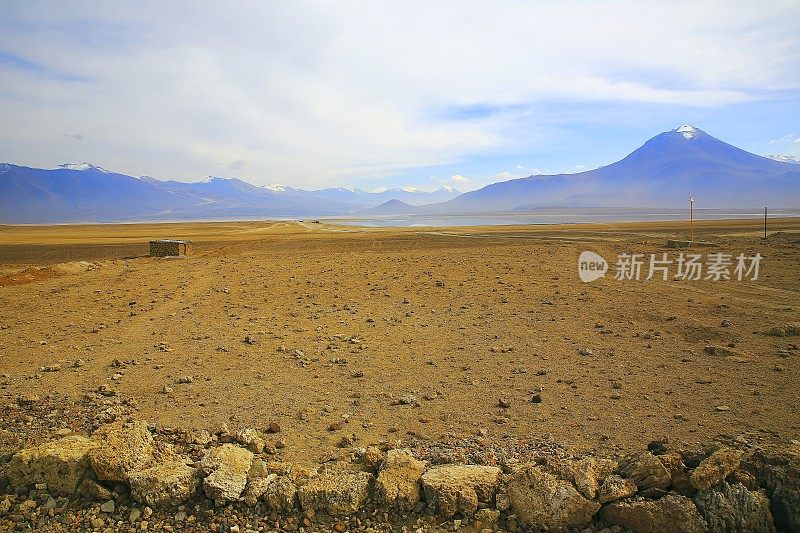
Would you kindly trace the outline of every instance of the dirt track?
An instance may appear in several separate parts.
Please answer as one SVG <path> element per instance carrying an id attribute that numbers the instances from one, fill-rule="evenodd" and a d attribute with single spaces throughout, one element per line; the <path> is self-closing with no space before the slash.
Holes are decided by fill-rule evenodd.
<path id="1" fill-rule="evenodd" d="M 800 420 L 794 407 L 799 388 L 797 337 L 764 336 L 771 327 L 800 321 L 800 221 L 773 221 L 772 228 L 784 232 L 762 243 L 758 222 L 700 222 L 697 233 L 720 244 L 698 252 L 760 253 L 765 257 L 758 281 L 619 281 L 608 277 L 586 285 L 577 278 L 577 254 L 589 248 L 612 260 L 620 252 L 679 254 L 662 247 L 667 237 L 682 236 L 684 230 L 668 223 L 591 226 L 551 226 L 342 231 L 326 224 L 256 223 L 0 228 L 0 274 L 11 274 L 33 266 L 51 265 L 35 282 L 0 286 L 0 372 L 7 374 L 1 402 L 12 403 L 19 395 L 61 392 L 76 397 L 105 385 L 136 401 L 141 416 L 162 425 L 212 428 L 221 424 L 263 427 L 278 420 L 286 447 L 278 453 L 290 461 L 317 462 L 335 452 L 343 436 L 360 445 L 387 440 L 438 439 L 443 435 L 470 436 L 486 429 L 487 439 L 552 437 L 575 448 L 625 449 L 664 436 L 677 445 L 706 441 L 720 434 L 754 433 L 800 439 Z M 139 258 L 149 237 L 189 237 L 197 242 L 196 253 L 187 259 Z M 61 261 L 94 261 L 93 267 L 72 273 L 51 270 Z M 703 350 L 706 346 L 733 347 L 729 355 L 710 355 Z M 54 427 L 68 423 L 55 416 Z M 542 403 L 529 401 L 538 392 Z"/>

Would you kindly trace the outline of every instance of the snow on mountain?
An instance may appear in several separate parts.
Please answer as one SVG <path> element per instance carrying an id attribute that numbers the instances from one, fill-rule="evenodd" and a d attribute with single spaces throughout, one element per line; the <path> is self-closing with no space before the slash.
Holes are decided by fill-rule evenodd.
<path id="1" fill-rule="evenodd" d="M 768 158 L 780 162 L 796 164 L 800 164 L 800 156 L 784 155 L 774 154 L 765 156 Z"/>
<path id="2" fill-rule="evenodd" d="M 12 166 L 6 163 L 2 163 L 1 165 L 0 163 L 0 174 L 6 173 L 6 172 L 10 171 L 11 167 Z"/>
<path id="3" fill-rule="evenodd" d="M 85 162 L 81 163 L 66 163 L 58 165 L 56 169 L 69 170 L 82 171 L 93 170 L 104 173 L 111 173 L 111 172 L 101 167 Z"/>
<path id="4" fill-rule="evenodd" d="M 269 184 L 262 186 L 262 188 L 275 192 L 286 192 L 287 188 L 285 185 L 279 184 Z"/>
<path id="5" fill-rule="evenodd" d="M 684 138 L 690 140 L 699 136 L 702 132 L 699 130 L 688 124 L 685 124 L 673 131 L 677 132 L 682 134 Z"/>

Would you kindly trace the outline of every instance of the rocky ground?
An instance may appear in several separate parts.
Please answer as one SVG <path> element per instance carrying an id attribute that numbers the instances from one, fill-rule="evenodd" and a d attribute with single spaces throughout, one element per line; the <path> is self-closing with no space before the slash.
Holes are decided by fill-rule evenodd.
<path id="1" fill-rule="evenodd" d="M 620 253 L 681 253 L 664 247 L 667 238 L 682 237 L 682 230 L 670 223 L 590 226 L 377 230 L 283 223 L 57 228 L 0 228 L 0 368 L 3 392 L 0 443 L 5 462 L 17 451 L 66 434 L 89 435 L 103 425 L 134 416 L 145 421 L 158 446 L 172 447 L 193 465 L 226 439 L 255 448 L 264 463 L 287 462 L 312 472 L 326 464 L 359 464 L 358 449 L 407 449 L 427 464 L 468 464 L 500 467 L 510 477 L 514 466 L 590 456 L 618 461 L 658 441 L 673 451 L 701 451 L 713 442 L 747 452 L 800 438 L 800 421 L 793 406 L 798 392 L 798 266 L 800 262 L 800 223 L 788 220 L 773 223 L 775 233 L 764 242 L 755 222 L 698 223 L 697 235 L 717 245 L 688 252 L 762 254 L 761 276 L 755 281 L 618 281 L 609 276 L 586 285 L 577 278 L 577 255 L 588 248 L 612 260 Z M 146 513 L 123 479 L 118 486 L 100 480 L 115 505 L 110 513 L 41 489 L 9 489 L 11 522 L 25 527 L 87 528 L 95 518 L 98 529 L 128 527 L 132 507 Z M 242 531 L 295 526 L 322 530 L 338 525 L 298 513 L 271 517 L 269 509 L 237 504 L 215 507 L 211 498 L 203 497 L 165 515 L 156 505 L 151 523 L 176 528 L 240 525 Z M 439 512 L 395 515 L 387 521 L 367 503 L 344 527 L 429 528 L 443 520 Z M 144 258 L 148 236 L 192 237 L 196 243 L 194 256 L 177 260 Z M 604 511 L 590 514 L 596 530 L 608 525 Z M 257 444 L 236 437 L 243 429 L 252 431 Z M 501 511 L 499 527 L 508 528 L 508 511 Z M 473 524 L 474 515 L 460 511 L 455 515 Z"/>

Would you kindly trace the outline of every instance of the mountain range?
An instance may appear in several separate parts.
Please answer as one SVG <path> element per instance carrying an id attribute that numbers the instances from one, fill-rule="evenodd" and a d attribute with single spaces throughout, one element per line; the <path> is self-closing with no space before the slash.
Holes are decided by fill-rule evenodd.
<path id="1" fill-rule="evenodd" d="M 0 223 L 36 223 L 259 218 L 363 215 L 454 214 L 523 211 L 554 207 L 640 207 L 683 208 L 691 194 L 700 206 L 712 208 L 800 207 L 800 167 L 788 156 L 762 157 L 734 147 L 688 124 L 654 137 L 619 161 L 593 170 L 572 174 L 540 175 L 500 182 L 462 194 L 449 186 L 433 192 L 397 189 L 368 192 L 356 188 L 299 189 L 278 185 L 256 186 L 238 179 L 214 177 L 192 183 L 128 176 L 86 163 L 61 165 L 58 169 L 40 169 L 0 163 Z"/>
<path id="2" fill-rule="evenodd" d="M 327 216 L 352 214 L 380 205 L 388 200 L 397 199 L 410 206 L 446 201 L 461 193 L 448 185 L 432 192 L 398 188 L 369 192 L 354 188 L 331 188 L 316 190 L 303 190 L 280 185 L 256 186 L 235 178 L 210 177 L 194 183 L 159 180 L 148 176 L 136 177 L 110 171 L 88 163 L 60 165 L 58 169 L 38 169 L 5 163 L 0 165 L 0 223 L 42 223 L 233 219 L 280 217 Z"/>

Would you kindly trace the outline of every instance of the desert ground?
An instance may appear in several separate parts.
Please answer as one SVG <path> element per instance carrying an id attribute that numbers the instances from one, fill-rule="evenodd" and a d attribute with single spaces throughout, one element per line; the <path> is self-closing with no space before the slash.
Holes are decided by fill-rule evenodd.
<path id="1" fill-rule="evenodd" d="M 267 431 L 275 454 L 286 461 L 314 464 L 336 455 L 342 446 L 363 446 L 389 441 L 422 447 L 441 442 L 479 442 L 497 451 L 551 441 L 574 451 L 591 450 L 612 454 L 643 449 L 651 440 L 666 440 L 676 447 L 690 447 L 722 436 L 732 439 L 800 439 L 798 337 L 769 335 L 771 329 L 800 322 L 800 219 L 770 220 L 770 238 L 763 240 L 761 220 L 696 222 L 695 236 L 717 244 L 708 248 L 666 249 L 667 238 L 687 238 L 687 223 L 630 223 L 591 225 L 376 229 L 301 222 L 262 222 L 0 227 L 0 356 L 3 451 L 48 438 L 59 429 L 83 430 L 85 422 L 70 405 L 99 392 L 122 398 L 137 415 L 158 427 L 190 430 L 252 427 Z M 577 258 L 582 250 L 594 250 L 612 263 L 618 253 L 729 253 L 762 254 L 761 273 L 756 281 L 618 281 L 610 275 L 588 284 L 578 279 Z M 187 258 L 148 258 L 147 240 L 158 236 L 193 240 L 194 252 Z M 21 398 L 50 400 L 41 421 L 14 415 Z"/>

